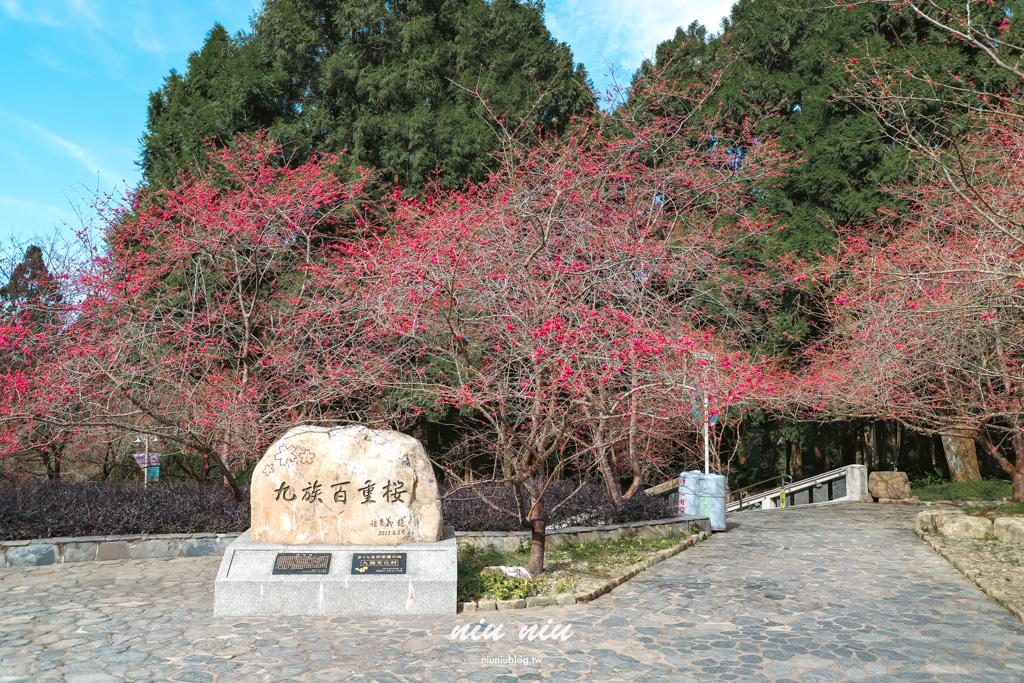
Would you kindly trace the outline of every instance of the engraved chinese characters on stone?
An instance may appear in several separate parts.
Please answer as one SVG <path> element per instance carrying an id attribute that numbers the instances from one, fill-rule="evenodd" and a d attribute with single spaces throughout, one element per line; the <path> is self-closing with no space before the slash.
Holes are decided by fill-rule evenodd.
<path id="1" fill-rule="evenodd" d="M 421 444 L 413 438 L 397 432 L 371 430 L 364 427 L 351 426 L 339 428 L 296 427 L 269 448 L 254 471 L 250 492 L 252 507 L 252 539 L 266 542 L 294 544 L 364 544 L 387 545 L 440 540 L 442 534 L 440 502 L 432 467 Z"/>

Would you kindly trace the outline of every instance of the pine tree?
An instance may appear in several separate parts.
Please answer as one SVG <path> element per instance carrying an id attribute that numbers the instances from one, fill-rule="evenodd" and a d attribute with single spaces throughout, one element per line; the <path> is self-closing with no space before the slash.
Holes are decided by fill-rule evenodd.
<path id="1" fill-rule="evenodd" d="M 832 8 L 811 0 L 738 0 L 718 37 L 695 23 L 658 47 L 654 64 L 645 64 L 638 75 L 663 67 L 668 77 L 687 81 L 722 69 L 719 114 L 737 121 L 768 108 L 780 107 L 780 116 L 766 119 L 761 127 L 765 134 L 776 134 L 783 145 L 802 156 L 804 163 L 790 170 L 780 190 L 764 198 L 769 209 L 782 215 L 785 228 L 776 247 L 783 251 L 796 250 L 808 258 L 833 248 L 836 228 L 869 220 L 883 203 L 895 203 L 884 187 L 910 178 L 914 172 L 903 148 L 892 139 L 899 134 L 899 121 L 882 127 L 877 116 L 842 95 L 853 83 L 852 66 L 870 56 L 886 61 L 892 70 L 912 65 L 919 75 L 945 79 L 956 73 L 988 92 L 1006 91 L 1010 86 L 1004 74 L 975 49 L 957 41 L 918 18 L 907 7 L 885 3 Z M 921 99 L 918 114 L 937 118 L 953 115 L 978 102 L 956 102 L 952 91 Z M 998 24 L 1008 10 L 982 5 L 975 13 L 989 12 Z"/>
<path id="2" fill-rule="evenodd" d="M 160 184 L 174 184 L 185 169 L 205 163 L 208 140 L 222 146 L 237 133 L 252 133 L 261 128 L 269 127 L 289 113 L 281 96 L 286 86 L 286 77 L 265 60 L 252 37 L 240 34 L 232 39 L 221 24 L 214 24 L 201 50 L 190 55 L 186 76 L 172 71 L 161 89 L 150 94 L 147 130 L 141 141 L 141 168 L 146 179 Z"/>
<path id="3" fill-rule="evenodd" d="M 0 288 L 0 300 L 9 315 L 20 314 L 27 315 L 30 321 L 41 321 L 46 318 L 48 309 L 61 302 L 62 297 L 44 261 L 42 249 L 34 244 L 27 248 L 23 259 L 13 268 L 8 284 Z"/>
<path id="4" fill-rule="evenodd" d="M 594 111 L 594 99 L 582 68 L 575 65 L 569 47 L 552 39 L 543 22 L 543 4 L 510 0 L 268 0 L 254 21 L 252 34 L 229 37 L 222 27 L 215 25 L 201 51 L 191 55 L 186 75 L 172 73 L 151 99 L 146 135 L 142 141 L 142 166 L 147 182 L 173 184 L 184 169 L 201 161 L 206 139 L 223 145 L 235 133 L 267 127 L 292 161 L 304 161 L 317 152 L 343 153 L 347 165 L 378 168 L 386 182 L 417 189 L 437 170 L 445 187 L 458 187 L 468 179 L 481 180 L 488 175 L 491 156 L 506 133 L 519 136 L 563 133 L 573 117 Z"/>

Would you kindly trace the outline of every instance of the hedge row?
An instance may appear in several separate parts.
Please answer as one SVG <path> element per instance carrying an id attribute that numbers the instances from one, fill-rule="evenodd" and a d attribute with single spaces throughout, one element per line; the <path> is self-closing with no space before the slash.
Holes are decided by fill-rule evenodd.
<path id="1" fill-rule="evenodd" d="M 146 488 L 136 485 L 110 482 L 78 483 L 47 480 L 0 484 L 0 540 L 8 540 L 65 536 L 93 536 L 97 535 L 220 532 L 244 531 L 249 526 L 250 509 L 248 500 L 238 503 L 220 486 L 157 485 Z"/>
<path id="2" fill-rule="evenodd" d="M 215 532 L 242 532 L 250 526 L 250 501 L 235 502 L 227 490 L 220 486 L 154 485 L 146 488 L 133 484 L 109 482 L 81 483 L 43 480 L 0 483 L 0 541 L 68 536 Z M 449 490 L 442 498 L 444 522 L 464 531 L 507 531 L 520 529 L 512 489 L 498 485 Z M 587 485 L 549 516 L 549 524 L 558 526 L 637 521 L 668 516 L 664 500 L 640 495 L 631 499 L 618 515 L 603 487 Z M 572 493 L 576 486 L 567 481 L 550 486 L 543 501 L 549 510 Z"/>
<path id="3" fill-rule="evenodd" d="M 617 512 L 604 485 L 588 484 L 577 490 L 578 484 L 570 481 L 554 482 L 546 490 L 543 501 L 548 517 L 548 526 L 590 526 L 602 524 L 652 520 L 671 516 L 666 499 L 648 496 L 641 491 L 626 501 L 622 509 Z M 445 522 L 462 531 L 506 531 L 521 530 L 514 493 L 511 487 L 494 484 L 483 484 L 477 486 L 448 490 L 442 501 L 442 511 Z"/>

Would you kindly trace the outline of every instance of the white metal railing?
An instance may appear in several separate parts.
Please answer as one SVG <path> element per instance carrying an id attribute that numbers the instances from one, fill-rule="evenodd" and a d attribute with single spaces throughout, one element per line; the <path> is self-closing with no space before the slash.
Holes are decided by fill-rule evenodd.
<path id="1" fill-rule="evenodd" d="M 742 510 L 767 509 L 827 502 L 852 501 L 872 501 L 867 489 L 867 471 L 863 465 L 849 465 L 750 496 L 741 495 L 738 499 L 727 503 L 727 512 L 737 512 Z M 843 481 L 842 494 L 840 495 L 838 483 Z M 804 492 L 807 500 L 802 500 Z"/>

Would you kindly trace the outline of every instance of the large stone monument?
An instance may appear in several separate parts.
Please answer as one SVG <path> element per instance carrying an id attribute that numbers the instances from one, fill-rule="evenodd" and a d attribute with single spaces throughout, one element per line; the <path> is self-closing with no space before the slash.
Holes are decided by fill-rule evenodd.
<path id="1" fill-rule="evenodd" d="M 352 426 L 335 428 L 295 427 L 271 446 L 255 468 L 251 484 L 251 528 L 227 548 L 215 584 L 215 613 L 219 615 L 410 614 L 456 613 L 457 550 L 452 527 L 443 527 L 438 489 L 428 457 L 418 440 L 400 433 Z"/>

